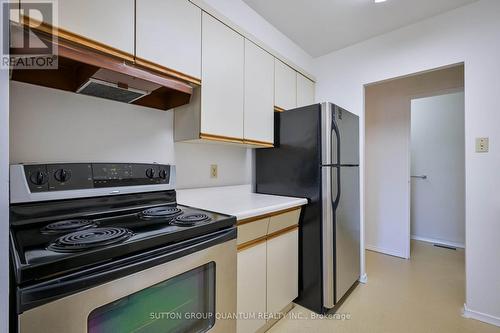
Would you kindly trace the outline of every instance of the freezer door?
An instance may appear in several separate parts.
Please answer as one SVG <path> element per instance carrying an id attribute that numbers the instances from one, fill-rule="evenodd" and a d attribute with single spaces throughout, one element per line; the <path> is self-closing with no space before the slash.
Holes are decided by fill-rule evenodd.
<path id="1" fill-rule="evenodd" d="M 333 135 L 332 140 L 331 154 L 332 158 L 332 164 L 351 165 L 359 165 L 359 117 L 354 114 L 335 105 L 331 105 L 330 107 L 333 111 L 334 122 L 332 124 L 332 129 L 334 134 L 337 133 L 337 135 Z"/>
<path id="2" fill-rule="evenodd" d="M 359 182 L 359 167 L 340 167 L 340 199 L 334 216 L 335 222 L 335 283 L 336 287 L 335 298 L 336 303 L 340 300 L 351 287 L 359 278 L 360 274 L 360 205 Z"/>

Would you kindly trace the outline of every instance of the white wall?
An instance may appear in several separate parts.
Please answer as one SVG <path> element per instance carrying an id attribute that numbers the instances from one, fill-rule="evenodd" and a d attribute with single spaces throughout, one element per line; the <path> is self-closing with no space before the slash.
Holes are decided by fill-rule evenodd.
<path id="1" fill-rule="evenodd" d="M 123 162 L 174 163 L 174 149 L 172 135 L 172 125 L 173 113 L 126 104 L 28 84 L 11 81 L 11 101 L 10 105 L 11 115 L 10 124 L 11 128 L 10 157 L 11 163 L 32 162 L 79 162 L 84 161 Z"/>
<path id="2" fill-rule="evenodd" d="M 9 107 L 8 70 L 0 70 L 0 221 L 3 221 L 0 224 L 0 332 L 8 332 L 9 298 L 9 225 L 7 222 L 9 219 L 8 207 L 9 203 L 9 188 L 8 184 L 9 176 Z M 0 35 L 0 45 L 2 45 L 2 38 Z"/>
<path id="3" fill-rule="evenodd" d="M 68 162 L 89 161 L 118 162 L 173 163 L 177 165 L 177 188 L 247 184 L 251 181 L 252 159 L 246 148 L 196 144 L 173 144 L 173 113 L 96 98 L 12 81 L 10 85 L 11 98 L 10 107 L 11 112 L 10 127 L 10 163 L 63 161 Z M 211 179 L 209 171 L 210 164 L 218 164 L 219 174 L 218 179 Z"/>
<path id="4" fill-rule="evenodd" d="M 465 63 L 466 184 L 466 302 L 469 315 L 500 324 L 500 266 L 498 262 L 500 226 L 497 219 L 500 214 L 500 178 L 498 174 L 500 163 L 500 133 L 497 128 L 500 121 L 499 103 L 500 79 L 499 57 L 500 53 L 500 0 L 482 0 L 466 6 L 319 58 L 315 62 L 315 73 L 318 81 L 316 98 L 334 102 L 364 117 L 363 85 L 404 75 L 461 62 Z M 490 137 L 490 152 L 486 154 L 474 154 L 474 137 Z"/>
<path id="5" fill-rule="evenodd" d="M 250 184 L 252 181 L 252 150 L 218 143 L 175 143 L 175 149 L 176 165 L 178 169 L 177 178 L 180 188 L 187 188 L 208 187 L 224 185 L 233 185 Z M 216 164 L 218 167 L 218 179 L 209 178 L 211 164 Z"/>
<path id="6" fill-rule="evenodd" d="M 206 3 L 212 7 L 243 29 L 270 47 L 278 53 L 298 66 L 309 72 L 312 72 L 313 66 L 313 61 L 312 57 L 296 44 L 262 17 L 244 2 L 241 0 L 191 0 L 195 3 Z"/>
<path id="7" fill-rule="evenodd" d="M 426 180 L 414 178 L 411 183 L 411 238 L 435 241 L 463 247 L 465 243 L 465 155 L 464 144 L 465 140 L 464 129 L 464 92 L 455 93 L 411 100 L 411 175 L 428 175 Z"/>

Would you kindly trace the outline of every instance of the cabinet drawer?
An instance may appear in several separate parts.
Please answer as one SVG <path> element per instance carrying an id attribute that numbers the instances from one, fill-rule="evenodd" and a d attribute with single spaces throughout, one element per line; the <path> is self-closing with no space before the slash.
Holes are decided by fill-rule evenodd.
<path id="1" fill-rule="evenodd" d="M 269 223 L 268 234 L 271 234 L 278 231 L 294 225 L 298 225 L 300 216 L 301 209 L 299 207 L 298 209 L 291 211 L 278 215 L 272 216 Z"/>
<path id="2" fill-rule="evenodd" d="M 238 226 L 238 230 L 237 243 L 238 245 L 243 244 L 256 239 L 261 238 L 266 236 L 268 229 L 269 222 L 269 218 L 259 220 L 241 225 Z"/>

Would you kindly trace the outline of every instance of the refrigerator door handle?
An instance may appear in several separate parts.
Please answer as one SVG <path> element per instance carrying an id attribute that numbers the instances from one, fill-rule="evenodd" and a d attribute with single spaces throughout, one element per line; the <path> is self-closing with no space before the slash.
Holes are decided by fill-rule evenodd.
<path id="1" fill-rule="evenodd" d="M 341 150 L 340 137 L 340 132 L 337 124 L 335 118 L 335 114 L 333 110 L 332 110 L 331 131 L 331 145 L 332 153 L 331 151 L 332 164 L 336 165 L 340 165 L 341 163 L 341 153 L 340 148 Z M 333 149 L 336 145 L 336 161 L 333 161 L 334 158 Z M 334 132 L 335 134 L 335 143 L 334 140 Z"/>
<path id="2" fill-rule="evenodd" d="M 337 187 L 336 185 L 337 192 L 334 200 L 333 191 L 333 174 L 330 178 L 331 180 L 331 184 L 330 189 L 332 192 L 331 196 L 332 200 L 333 210 L 337 209 L 340 199 L 340 194 L 341 190 L 340 183 L 340 162 L 341 150 L 340 137 L 340 133 L 339 129 L 335 120 L 335 114 L 332 109 L 331 134 L 331 141 L 332 139 L 331 146 L 333 151 L 334 144 L 334 138 L 333 134 L 335 133 L 336 153 L 336 161 L 334 162 L 337 167 L 335 168 L 337 173 Z M 334 155 L 332 151 L 332 159 Z"/>
<path id="3" fill-rule="evenodd" d="M 330 168 L 330 185 L 332 209 L 334 213 L 337 208 L 340 200 L 341 187 L 340 186 L 340 167 Z M 336 172 L 335 179 L 337 184 L 334 187 L 334 172 Z M 334 188 L 336 191 L 335 196 L 334 193 Z"/>

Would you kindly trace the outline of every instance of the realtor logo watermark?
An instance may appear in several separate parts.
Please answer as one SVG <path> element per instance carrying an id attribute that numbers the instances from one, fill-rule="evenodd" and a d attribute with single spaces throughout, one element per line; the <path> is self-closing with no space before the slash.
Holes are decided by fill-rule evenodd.
<path id="1" fill-rule="evenodd" d="M 57 44 L 57 36 L 52 29 L 56 26 L 57 10 L 57 2 L 53 1 L 23 1 L 21 4 L 12 2 L 2 2 L 2 54 L 0 64 L 1 69 L 30 70 L 37 69 L 58 69 Z"/>

